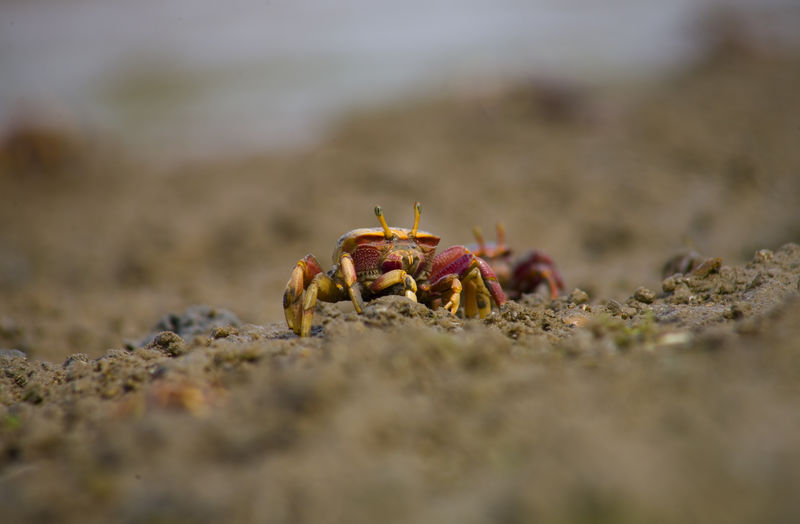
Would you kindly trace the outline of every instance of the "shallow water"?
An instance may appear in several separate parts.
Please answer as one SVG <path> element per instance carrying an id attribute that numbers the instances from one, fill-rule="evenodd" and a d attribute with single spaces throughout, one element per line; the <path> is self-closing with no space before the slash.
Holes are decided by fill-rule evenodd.
<path id="1" fill-rule="evenodd" d="M 116 138 L 128 146 L 142 146 L 155 156 L 222 152 L 233 153 L 309 143 L 344 113 L 413 94 L 449 91 L 515 77 L 553 77 L 595 80 L 668 71 L 691 63 L 709 40 L 697 28 L 705 13 L 718 6 L 772 6 L 773 10 L 793 3 L 782 0 L 676 0 L 671 2 L 616 0 L 598 5 L 592 1 L 445 0 L 432 3 L 418 0 L 374 6 L 370 1 L 352 0 L 301 2 L 236 0 L 223 4 L 190 0 L 119 2 L 100 0 L 8 1 L 0 5 L 0 126 L 20 115 L 38 112 Z M 771 16 L 772 27 L 783 17 Z"/>

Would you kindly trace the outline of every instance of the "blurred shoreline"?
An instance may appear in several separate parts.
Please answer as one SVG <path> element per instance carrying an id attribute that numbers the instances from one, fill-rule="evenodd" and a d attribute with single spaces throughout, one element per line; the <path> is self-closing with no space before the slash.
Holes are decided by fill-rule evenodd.
<path id="1" fill-rule="evenodd" d="M 72 0 L 58 2 L 12 2 L 0 6 L 0 59 L 4 80 L 0 85 L 0 131 L 23 119 L 48 120 L 119 145 L 154 162 L 209 158 L 306 147 L 319 142 L 333 125 L 353 112 L 417 96 L 446 96 L 532 78 L 586 84 L 611 84 L 662 76 L 685 69 L 703 58 L 724 32 L 736 32 L 751 45 L 774 48 L 799 44 L 792 28 L 800 18 L 800 9 L 785 1 L 608 2 L 600 9 L 587 2 L 560 3 L 546 0 L 530 5 L 510 0 L 406 4 L 378 10 L 359 0 L 305 4 L 238 0 L 223 7 L 179 0 L 166 3 L 109 4 L 95 0 Z"/>

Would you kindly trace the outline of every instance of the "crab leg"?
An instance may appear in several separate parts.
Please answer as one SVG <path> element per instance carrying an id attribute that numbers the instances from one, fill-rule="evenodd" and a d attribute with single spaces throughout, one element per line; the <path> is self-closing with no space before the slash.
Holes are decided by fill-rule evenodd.
<path id="1" fill-rule="evenodd" d="M 340 267 L 346 289 L 355 309 L 358 314 L 362 313 L 364 306 L 361 291 L 361 286 L 357 279 L 357 275 L 352 257 L 349 253 L 343 253 L 340 259 Z"/>
<path id="2" fill-rule="evenodd" d="M 462 286 L 461 282 L 458 278 L 454 278 L 452 281 L 449 292 L 445 292 L 445 297 L 448 301 L 445 303 L 444 308 L 449 310 L 451 314 L 455 315 L 460 305 L 460 299 L 462 290 Z"/>
<path id="3" fill-rule="evenodd" d="M 302 302 L 302 317 L 299 329 L 295 329 L 295 332 L 302 337 L 308 336 L 310 332 L 313 316 L 315 306 L 318 299 L 328 302 L 335 302 L 346 298 L 342 290 L 331 277 L 324 273 L 318 273 L 312 280 L 305 292 Z"/>
<path id="4" fill-rule="evenodd" d="M 283 297 L 283 304 L 287 325 L 298 334 L 301 322 L 303 290 L 307 287 L 315 276 L 323 271 L 313 255 L 308 254 L 296 264 L 287 283 Z"/>
<path id="5" fill-rule="evenodd" d="M 469 318 L 477 316 L 484 319 L 491 311 L 491 300 L 492 296 L 483 279 L 477 257 L 471 266 L 473 266 L 462 280 L 465 290 L 464 297 L 465 316 Z"/>
<path id="6" fill-rule="evenodd" d="M 464 313 L 465 317 L 470 318 L 475 317 L 478 313 L 477 286 L 477 282 L 471 272 L 462 282 L 463 289 L 462 293 L 464 308 Z"/>
<path id="7" fill-rule="evenodd" d="M 417 302 L 416 291 L 417 293 L 417 286 L 415 281 L 411 275 L 408 275 L 406 271 L 399 269 L 395 269 L 381 275 L 371 283 L 370 289 L 373 293 L 377 293 L 395 285 L 400 284 L 404 285 L 404 295 L 412 301 Z"/>
<path id="8" fill-rule="evenodd" d="M 538 271 L 547 283 L 550 293 L 551 300 L 558 297 L 559 290 L 559 286 L 553 273 L 549 268 L 543 268 Z"/>

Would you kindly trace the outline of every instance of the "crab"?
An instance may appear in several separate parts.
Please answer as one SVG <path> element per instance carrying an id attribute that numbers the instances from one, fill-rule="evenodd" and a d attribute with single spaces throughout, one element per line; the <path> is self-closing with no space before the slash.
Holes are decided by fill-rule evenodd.
<path id="1" fill-rule="evenodd" d="M 455 245 L 435 255 L 440 237 L 418 229 L 421 212 L 420 202 L 414 202 L 414 223 L 411 229 L 389 227 L 379 205 L 375 207 L 375 213 L 380 223 L 381 228 L 362 228 L 351 230 L 340 237 L 333 252 L 333 267 L 326 273 L 311 253 L 298 261 L 292 272 L 283 296 L 283 304 L 287 325 L 299 336 L 309 336 L 317 300 L 332 302 L 351 300 L 357 313 L 362 313 L 365 301 L 378 296 L 398 294 L 433 308 L 443 307 L 455 315 L 463 303 L 463 312 L 466 317 L 485 317 L 491 312 L 492 301 L 499 306 L 506 302 L 506 297 L 491 266 L 464 246 Z"/>
<path id="2" fill-rule="evenodd" d="M 551 299 L 555 299 L 564 288 L 563 280 L 553 261 L 548 255 L 536 250 L 530 251 L 514 260 L 511 249 L 505 244 L 505 231 L 502 224 L 497 224 L 497 241 L 486 243 L 479 228 L 475 227 L 473 232 L 478 244 L 468 246 L 472 252 L 487 262 L 492 268 L 502 287 L 511 298 L 517 299 L 524 293 L 533 293 L 541 283 L 545 283 L 548 287 Z"/>

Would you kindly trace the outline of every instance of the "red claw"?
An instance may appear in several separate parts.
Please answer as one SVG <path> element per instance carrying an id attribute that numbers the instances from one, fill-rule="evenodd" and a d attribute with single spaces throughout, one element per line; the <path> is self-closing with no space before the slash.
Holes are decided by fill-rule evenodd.
<path id="1" fill-rule="evenodd" d="M 485 283 L 488 287 L 493 299 L 498 306 L 503 305 L 507 300 L 505 295 L 496 275 L 489 264 L 479 257 L 474 257 L 479 266 L 481 274 Z"/>
<path id="2" fill-rule="evenodd" d="M 442 278 L 448 275 L 453 274 L 461 276 L 469 267 L 472 261 L 475 257 L 466 247 L 458 245 L 449 247 L 434 257 L 431 273 L 429 280 L 433 285 Z"/>
<path id="3" fill-rule="evenodd" d="M 430 287 L 435 287 L 437 283 L 453 275 L 464 278 L 472 268 L 478 267 L 483 281 L 496 304 L 501 305 L 507 301 L 506 297 L 495 273 L 489 264 L 475 255 L 466 247 L 462 245 L 449 247 L 437 255 L 433 261 L 432 271 L 429 279 Z"/>
<path id="4" fill-rule="evenodd" d="M 552 259 L 543 253 L 536 251 L 532 251 L 520 259 L 515 268 L 512 277 L 512 286 L 515 291 L 521 294 L 533 292 L 542 282 L 546 282 L 549 289 L 551 298 L 557 298 L 559 291 L 564 290 L 564 285 L 562 277 L 556 269 Z"/>

